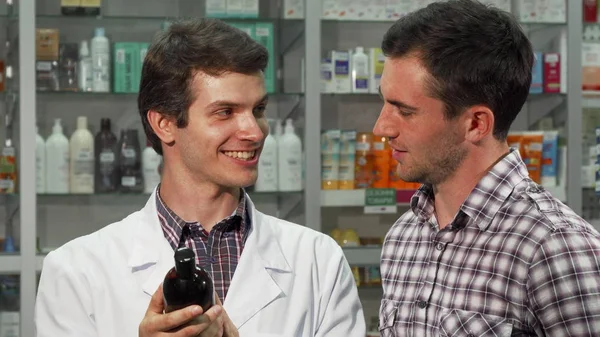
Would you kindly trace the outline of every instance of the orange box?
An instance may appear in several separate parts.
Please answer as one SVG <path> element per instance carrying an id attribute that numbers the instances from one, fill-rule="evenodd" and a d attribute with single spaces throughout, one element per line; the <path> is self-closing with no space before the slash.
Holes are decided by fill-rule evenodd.
<path id="1" fill-rule="evenodd" d="M 372 188 L 388 188 L 390 179 L 390 160 L 394 160 L 391 157 L 391 149 L 389 145 L 387 137 L 374 137 L 373 142 L 373 156 L 374 160 L 373 175 L 373 181 Z"/>

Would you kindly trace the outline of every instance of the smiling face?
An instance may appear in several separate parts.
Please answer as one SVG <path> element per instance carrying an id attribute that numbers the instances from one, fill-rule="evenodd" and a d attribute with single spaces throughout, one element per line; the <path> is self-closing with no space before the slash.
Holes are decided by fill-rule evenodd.
<path id="1" fill-rule="evenodd" d="M 237 73 L 225 73 L 217 77 L 198 72 L 194 76 L 191 86 L 194 100 L 188 111 L 188 123 L 186 127 L 173 130 L 173 148 L 180 159 L 180 163 L 196 179 L 212 183 L 220 187 L 229 188 L 247 187 L 255 183 L 257 176 L 257 164 L 264 141 L 269 131 L 265 114 L 267 98 L 262 71 L 249 75 Z"/>
<path id="2" fill-rule="evenodd" d="M 422 65 L 419 59 L 413 56 L 398 58 L 386 58 L 380 86 L 381 95 L 384 100 L 384 104 L 373 131 L 376 136 L 388 137 L 390 145 L 393 150 L 393 157 L 398 162 L 397 171 L 400 178 L 408 182 L 426 183 L 435 185 L 444 182 L 454 173 L 464 160 L 468 152 L 460 126 L 460 116 L 449 121 L 445 116 L 445 107 L 442 101 L 428 96 L 426 86 L 429 73 Z"/>

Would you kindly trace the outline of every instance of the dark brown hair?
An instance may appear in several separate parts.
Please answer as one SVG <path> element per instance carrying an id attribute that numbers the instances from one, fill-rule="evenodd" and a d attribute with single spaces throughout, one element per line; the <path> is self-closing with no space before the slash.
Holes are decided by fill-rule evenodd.
<path id="1" fill-rule="evenodd" d="M 468 107 L 481 104 L 493 111 L 495 119 L 493 134 L 499 140 L 505 140 L 512 123 L 521 109 L 527 98 L 531 82 L 534 57 L 531 44 L 511 14 L 473 0 L 457 0 L 445 2 L 437 2 L 399 19 L 385 34 L 382 46 L 385 55 L 392 58 L 398 58 L 414 55 L 418 57 L 431 75 L 426 87 L 430 95 L 444 102 L 446 107 L 446 118 L 451 119 L 457 117 Z"/>
<path id="2" fill-rule="evenodd" d="M 188 124 L 188 110 L 195 98 L 191 89 L 194 74 L 200 71 L 212 76 L 218 76 L 226 72 L 249 74 L 265 70 L 268 60 L 268 53 L 266 49 L 251 38 L 248 34 L 217 19 L 194 19 L 174 23 L 165 31 L 158 34 L 149 48 L 143 63 L 138 100 L 138 107 L 146 135 L 155 151 L 162 155 L 161 141 L 156 135 L 149 123 L 147 115 L 149 110 L 154 110 L 164 115 L 175 119 L 178 127 L 183 128 Z"/>

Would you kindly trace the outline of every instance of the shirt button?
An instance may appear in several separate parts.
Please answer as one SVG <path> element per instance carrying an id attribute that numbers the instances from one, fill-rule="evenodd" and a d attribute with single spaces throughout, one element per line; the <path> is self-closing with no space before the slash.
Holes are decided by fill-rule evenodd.
<path id="1" fill-rule="evenodd" d="M 427 306 L 427 302 L 422 300 L 419 300 L 417 304 L 419 308 L 423 309 Z"/>
<path id="2" fill-rule="evenodd" d="M 215 264 L 216 262 L 217 264 L 217 258 L 213 256 L 213 257 L 210 258 L 211 263 Z"/>
<path id="3" fill-rule="evenodd" d="M 441 243 L 437 243 L 436 245 L 436 249 L 439 251 L 442 251 L 444 248 L 444 244 L 440 242 Z"/>
<path id="4" fill-rule="evenodd" d="M 223 235 L 223 237 L 227 238 L 228 236 L 229 238 L 229 233 L 227 232 L 226 231 Z"/>

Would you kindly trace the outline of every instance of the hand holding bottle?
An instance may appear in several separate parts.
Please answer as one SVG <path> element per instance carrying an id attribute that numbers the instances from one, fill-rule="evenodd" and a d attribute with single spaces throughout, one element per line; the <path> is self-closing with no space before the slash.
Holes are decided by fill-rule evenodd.
<path id="1" fill-rule="evenodd" d="M 161 336 L 184 337 L 213 337 L 232 336 L 237 337 L 237 329 L 233 335 L 227 332 L 224 322 L 229 321 L 231 323 L 219 301 L 217 305 L 212 306 L 205 314 L 199 305 L 193 305 L 167 313 L 163 313 L 165 308 L 164 305 L 162 283 L 152 297 L 145 315 L 139 327 L 139 337 L 157 337 Z M 230 329 L 229 324 L 227 328 Z"/>
<path id="2" fill-rule="evenodd" d="M 233 323 L 230 319 L 226 311 L 224 309 L 222 314 L 223 318 L 223 336 L 226 337 L 239 337 L 239 333 L 237 329 Z M 222 308 L 222 304 L 220 299 L 216 293 L 215 294 L 215 301 L 217 306 L 221 306 Z"/>

